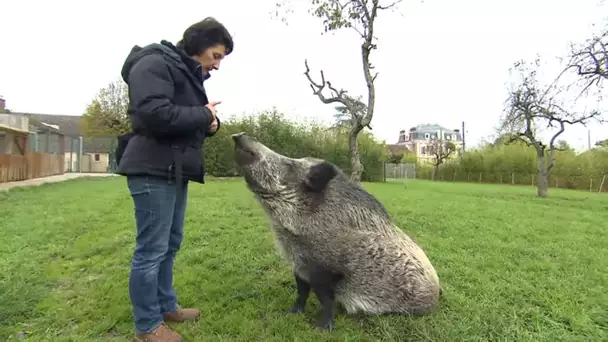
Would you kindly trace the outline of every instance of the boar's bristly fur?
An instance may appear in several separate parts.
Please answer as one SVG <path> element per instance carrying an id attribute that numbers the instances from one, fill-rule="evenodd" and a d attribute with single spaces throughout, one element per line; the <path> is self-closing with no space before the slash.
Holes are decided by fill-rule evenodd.
<path id="1" fill-rule="evenodd" d="M 242 169 L 247 185 L 269 217 L 278 250 L 293 270 L 298 294 L 291 312 L 303 312 L 311 290 L 315 293 L 323 307 L 323 315 L 316 326 L 330 330 L 334 326 L 333 313 L 334 300 L 342 305 L 349 314 L 360 312 L 371 314 L 397 313 L 419 315 L 429 313 L 437 307 L 440 290 L 439 280 L 435 270 L 425 253 L 407 234 L 397 227 L 382 204 L 358 184 L 351 181 L 341 170 L 331 163 L 313 158 L 294 159 L 277 153 L 244 133 L 232 135 L 235 143 L 235 160 Z"/>

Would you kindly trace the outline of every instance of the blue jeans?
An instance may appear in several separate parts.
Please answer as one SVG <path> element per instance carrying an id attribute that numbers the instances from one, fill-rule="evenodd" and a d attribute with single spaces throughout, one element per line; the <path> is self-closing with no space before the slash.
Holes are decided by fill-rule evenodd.
<path id="1" fill-rule="evenodd" d="M 163 313 L 175 311 L 177 307 L 177 297 L 173 287 L 173 264 L 176 253 L 180 248 L 183 238 L 183 228 L 188 184 L 184 184 L 181 198 L 176 198 L 176 184 L 168 179 L 145 176 L 128 176 L 127 181 L 130 192 L 134 202 L 136 227 L 137 227 L 136 244 L 133 255 L 129 283 L 129 290 L 133 313 L 136 333 L 147 333 L 157 328 L 163 321 Z"/>

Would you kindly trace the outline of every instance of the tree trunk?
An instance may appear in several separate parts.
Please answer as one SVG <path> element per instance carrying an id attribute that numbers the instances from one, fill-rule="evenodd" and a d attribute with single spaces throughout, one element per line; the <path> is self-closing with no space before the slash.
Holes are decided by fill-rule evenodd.
<path id="1" fill-rule="evenodd" d="M 433 181 L 436 180 L 436 179 L 438 172 L 439 165 L 434 165 L 433 169 L 432 178 Z"/>
<path id="2" fill-rule="evenodd" d="M 540 153 L 537 157 L 538 178 L 537 183 L 537 196 L 544 198 L 548 197 L 548 177 L 549 173 L 545 164 L 545 158 L 544 153 Z"/>
<path id="3" fill-rule="evenodd" d="M 351 180 L 355 182 L 360 182 L 361 178 L 364 168 L 360 160 L 360 155 L 358 147 L 358 142 L 357 138 L 360 130 L 354 128 L 349 131 L 349 148 L 351 163 Z"/>

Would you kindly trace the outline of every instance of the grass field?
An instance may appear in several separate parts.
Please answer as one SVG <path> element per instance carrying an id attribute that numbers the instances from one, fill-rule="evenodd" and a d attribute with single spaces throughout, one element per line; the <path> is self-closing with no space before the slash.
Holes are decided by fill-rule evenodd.
<path id="1" fill-rule="evenodd" d="M 582 192 L 551 190 L 549 199 L 537 199 L 534 188 L 414 181 L 406 188 L 401 183 L 365 184 L 366 188 L 383 202 L 400 226 L 420 243 L 437 269 L 444 291 L 439 310 L 425 317 L 336 317 L 337 329 L 330 333 L 314 331 L 310 325 L 320 314 L 320 306 L 313 295 L 305 316 L 283 315 L 296 297 L 291 273 L 277 256 L 264 213 L 240 180 L 215 180 L 203 186 L 195 184 L 191 186 L 184 244 L 176 262 L 176 287 L 182 306 L 200 306 L 203 315 L 199 322 L 173 326 L 189 341 L 581 341 L 608 341 L 608 196 Z M 0 338 L 63 341 L 127 341 L 133 336 L 127 283 L 134 236 L 132 203 L 126 189 L 125 178 L 77 180 L 0 193 Z"/>

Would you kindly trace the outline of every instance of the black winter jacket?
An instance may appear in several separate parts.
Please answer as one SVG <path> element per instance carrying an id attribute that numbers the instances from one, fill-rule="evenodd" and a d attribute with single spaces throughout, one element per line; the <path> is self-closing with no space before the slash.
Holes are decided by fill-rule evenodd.
<path id="1" fill-rule="evenodd" d="M 129 107 L 128 112 L 131 122 L 133 132 L 120 137 L 116 153 L 118 166 L 116 173 L 122 175 L 146 175 L 166 177 L 170 179 L 185 180 L 204 183 L 205 170 L 203 148 L 205 138 L 214 135 L 207 130 L 212 121 L 212 114 L 208 108 L 204 107 L 209 102 L 203 85 L 204 79 L 200 64 L 170 43 L 163 40 L 160 44 L 156 43 L 142 47 L 134 46 L 124 63 L 121 73 L 123 80 L 127 83 L 129 92 Z"/>

